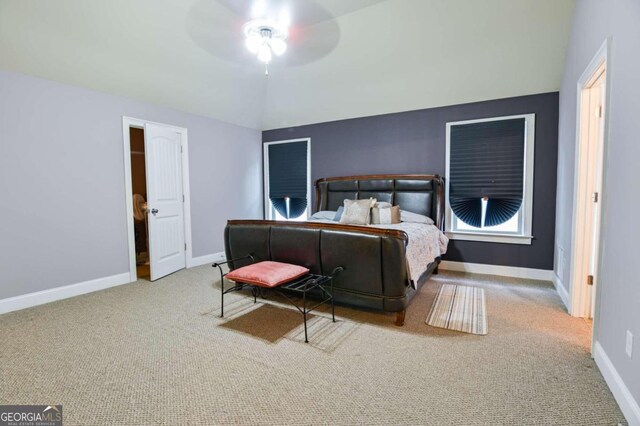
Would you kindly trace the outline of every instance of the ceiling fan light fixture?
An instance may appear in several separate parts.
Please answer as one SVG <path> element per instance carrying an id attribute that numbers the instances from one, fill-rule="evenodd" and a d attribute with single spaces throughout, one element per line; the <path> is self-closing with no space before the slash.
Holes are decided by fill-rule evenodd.
<path id="1" fill-rule="evenodd" d="M 272 57 L 271 49 L 267 43 L 261 45 L 259 49 L 257 54 L 257 58 L 262 62 L 266 64 L 267 64 L 271 61 Z"/>
<path id="2" fill-rule="evenodd" d="M 253 35 L 251 36 L 246 38 L 245 43 L 246 46 L 249 51 L 254 54 L 257 54 L 262 44 L 262 39 L 258 36 Z"/>
<path id="3" fill-rule="evenodd" d="M 285 42 L 283 40 L 279 39 L 274 39 L 272 38 L 269 43 L 272 50 L 275 55 L 278 56 L 282 55 L 286 50 L 287 46 Z"/>
<path id="4" fill-rule="evenodd" d="M 287 28 L 275 22 L 262 19 L 257 19 L 248 22 L 243 26 L 243 30 L 245 37 L 245 45 L 251 53 L 257 55 L 258 60 L 266 65 L 270 63 L 274 55 L 279 56 L 283 54 L 286 50 L 286 41 L 288 34 Z"/>

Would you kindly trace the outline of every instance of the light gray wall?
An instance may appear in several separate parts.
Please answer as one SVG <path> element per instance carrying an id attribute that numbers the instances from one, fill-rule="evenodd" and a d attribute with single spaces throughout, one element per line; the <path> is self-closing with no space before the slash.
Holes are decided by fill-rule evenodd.
<path id="1" fill-rule="evenodd" d="M 604 213 L 602 227 L 602 268 L 599 272 L 601 290 L 599 321 L 597 325 L 597 338 L 636 400 L 640 402 L 640 284 L 637 267 L 640 256 L 640 221 L 637 213 L 640 209 L 640 188 L 638 175 L 640 158 L 640 133 L 638 129 L 638 117 L 640 110 L 640 1 L 636 0 L 581 0 L 576 3 L 560 98 L 556 239 L 559 246 L 564 248 L 566 267 L 562 282 L 568 288 L 568 271 L 570 266 L 575 155 L 576 105 L 576 85 L 579 77 L 606 38 L 612 36 L 611 62 L 608 68 L 611 79 L 609 122 L 609 143 L 606 147 L 605 182 L 602 200 Z M 630 330 L 635 336 L 633 360 L 625 355 L 625 330 Z M 561 260 L 556 257 L 556 271 Z"/>
<path id="2" fill-rule="evenodd" d="M 129 116 L 188 128 L 193 248 L 194 257 L 223 251 L 223 231 L 227 218 L 262 218 L 261 167 L 261 135 L 258 131 L 98 92 L 19 74 L 0 71 L 0 299 L 127 272 L 129 268 L 122 135 L 122 116 Z"/>

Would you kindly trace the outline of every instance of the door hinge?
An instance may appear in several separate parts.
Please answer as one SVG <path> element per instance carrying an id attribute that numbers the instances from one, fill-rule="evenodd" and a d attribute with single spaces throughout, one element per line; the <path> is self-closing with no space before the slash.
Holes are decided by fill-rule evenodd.
<path id="1" fill-rule="evenodd" d="M 183 152 L 183 148 L 181 144 L 180 149 L 182 154 Z"/>
<path id="2" fill-rule="evenodd" d="M 593 275 L 588 275 L 587 278 L 587 285 L 593 285 L 594 281 L 594 279 Z"/>
<path id="3" fill-rule="evenodd" d="M 601 118 L 602 116 L 603 109 L 601 105 L 597 107 L 595 113 L 597 118 Z"/>
<path id="4" fill-rule="evenodd" d="M 597 192 L 593 192 L 592 196 L 592 200 L 595 204 L 596 203 L 599 201 L 599 193 Z"/>
<path id="5" fill-rule="evenodd" d="M 185 201 L 185 197 L 184 193 L 182 197 L 183 199 L 183 204 Z"/>
<path id="6" fill-rule="evenodd" d="M 184 246 L 185 252 L 187 249 L 187 245 L 185 242 Z"/>

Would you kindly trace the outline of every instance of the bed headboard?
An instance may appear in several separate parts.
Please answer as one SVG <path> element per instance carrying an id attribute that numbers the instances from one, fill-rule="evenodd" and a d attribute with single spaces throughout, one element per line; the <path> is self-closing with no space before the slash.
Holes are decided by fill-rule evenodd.
<path id="1" fill-rule="evenodd" d="M 316 181 L 316 211 L 327 210 L 336 210 L 343 205 L 344 199 L 364 199 L 373 197 L 380 201 L 390 202 L 394 205 L 399 205 L 401 209 L 431 217 L 439 228 L 443 230 L 444 222 L 444 181 L 439 175 L 405 174 L 382 174 L 380 175 L 369 175 L 323 178 Z"/>

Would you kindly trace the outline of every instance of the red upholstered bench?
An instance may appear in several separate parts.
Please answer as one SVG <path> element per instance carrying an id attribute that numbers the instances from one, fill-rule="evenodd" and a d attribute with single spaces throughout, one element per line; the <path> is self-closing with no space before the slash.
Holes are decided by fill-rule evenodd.
<path id="1" fill-rule="evenodd" d="M 229 292 L 242 290 L 245 286 L 251 286 L 255 304 L 257 300 L 258 288 L 277 289 L 281 287 L 288 292 L 296 292 L 301 295 L 303 300 L 301 307 L 283 291 L 277 292 L 289 300 L 303 315 L 305 335 L 305 342 L 308 342 L 307 333 L 307 314 L 322 304 L 330 301 L 332 308 L 332 319 L 335 323 L 335 315 L 333 299 L 333 277 L 343 269 L 337 266 L 330 275 L 321 275 L 311 274 L 308 268 L 287 263 L 272 261 L 262 261 L 238 268 L 224 275 L 221 265 L 245 259 L 255 260 L 252 254 L 244 257 L 212 264 L 219 269 L 221 277 L 221 298 L 220 317 L 224 317 L 224 294 Z M 307 308 L 307 294 L 314 291 L 324 297 L 322 301 L 311 308 Z M 224 290 L 224 278 L 235 282 L 234 286 Z M 330 289 L 325 287 L 330 284 Z"/>
<path id="2" fill-rule="evenodd" d="M 236 269 L 227 274 L 226 278 L 237 283 L 243 283 L 268 288 L 273 288 L 295 279 L 303 276 L 309 273 L 309 269 L 301 266 L 286 263 L 271 261 L 262 261 Z"/>

